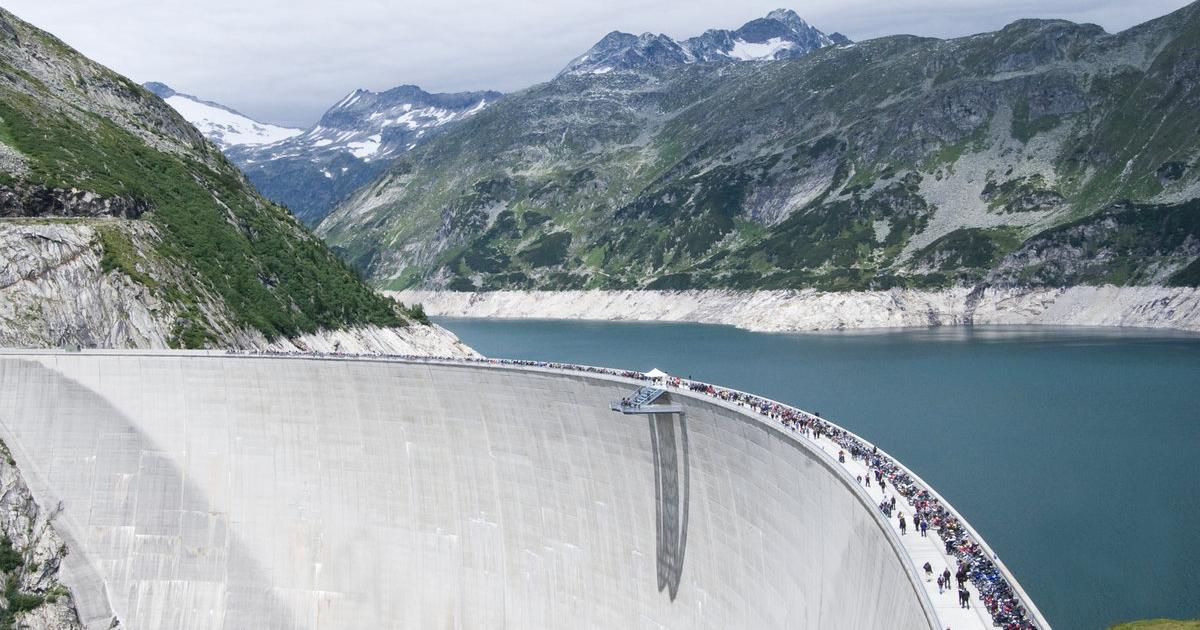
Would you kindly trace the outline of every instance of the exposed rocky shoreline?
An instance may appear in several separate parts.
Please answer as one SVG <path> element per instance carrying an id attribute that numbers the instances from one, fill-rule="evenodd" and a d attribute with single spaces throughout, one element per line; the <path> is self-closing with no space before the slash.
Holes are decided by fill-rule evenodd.
<path id="1" fill-rule="evenodd" d="M 420 302 L 430 316 L 446 316 L 689 322 L 731 325 L 754 331 L 818 331 L 885 328 L 976 325 L 1028 325 L 1138 327 L 1200 331 L 1200 289 L 1153 287 L 1077 287 L 1053 289 L 958 288 L 942 290 L 903 290 L 833 293 L 814 291 L 573 291 L 551 292 L 526 291 L 466 292 L 405 291 L 388 294 L 405 303 Z"/>

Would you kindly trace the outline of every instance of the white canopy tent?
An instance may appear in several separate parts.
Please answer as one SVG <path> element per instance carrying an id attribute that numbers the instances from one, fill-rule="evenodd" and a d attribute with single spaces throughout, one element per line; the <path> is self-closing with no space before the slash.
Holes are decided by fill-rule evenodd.
<path id="1" fill-rule="evenodd" d="M 650 371 L 645 373 L 645 377 L 646 376 L 652 379 L 659 380 L 667 378 L 669 375 L 662 371 L 657 368 L 655 368 Z"/>

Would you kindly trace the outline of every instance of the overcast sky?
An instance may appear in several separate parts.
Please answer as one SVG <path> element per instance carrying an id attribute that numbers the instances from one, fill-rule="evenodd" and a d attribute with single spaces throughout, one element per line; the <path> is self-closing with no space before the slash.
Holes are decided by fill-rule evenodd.
<path id="1" fill-rule="evenodd" d="M 838 31 L 856 40 L 900 33 L 947 37 L 994 30 L 1020 17 L 1062 18 L 1098 24 L 1113 32 L 1167 13 L 1189 3 L 1181 0 L 824 0 L 660 0 L 230 0 L 6 0 L 5 8 L 55 35 L 92 58 L 140 82 L 159 80 L 180 91 L 228 105 L 260 120 L 306 127 L 327 108 L 355 87 L 379 90 L 410 82 L 433 92 L 496 89 L 510 92 L 546 80 L 609 31 L 660 32 L 682 39 L 710 28 L 734 28 L 779 6 L 791 8 L 823 32 Z"/>

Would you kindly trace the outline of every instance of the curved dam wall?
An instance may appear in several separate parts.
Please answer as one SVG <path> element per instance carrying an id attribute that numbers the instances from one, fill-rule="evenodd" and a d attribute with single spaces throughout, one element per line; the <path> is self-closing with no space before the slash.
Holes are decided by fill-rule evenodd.
<path id="1" fill-rule="evenodd" d="M 670 392 L 682 414 L 624 415 L 609 411 L 609 402 L 628 396 L 638 384 L 620 378 L 531 369 L 373 361 L 100 353 L 65 354 L 0 354 L 0 436 L 8 443 L 36 499 L 59 513 L 54 523 L 70 549 L 62 570 L 89 627 L 107 627 L 114 615 L 129 628 L 499 628 L 596 627 L 893 629 L 938 627 L 928 599 L 898 541 L 859 488 L 825 455 L 759 418 L 684 392 Z"/>

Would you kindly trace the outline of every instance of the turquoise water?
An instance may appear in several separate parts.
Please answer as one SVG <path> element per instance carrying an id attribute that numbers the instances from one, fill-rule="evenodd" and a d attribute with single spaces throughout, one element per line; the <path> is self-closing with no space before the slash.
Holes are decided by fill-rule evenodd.
<path id="1" fill-rule="evenodd" d="M 1200 335 L 1033 328 L 912 330 L 878 333 L 795 334 L 753 333 L 719 325 L 438 319 L 470 345 L 488 356 L 549 360 L 645 370 L 658 367 L 672 373 L 747 390 L 818 412 L 887 449 L 939 490 L 980 531 L 1058 630 L 1105 628 L 1114 622 L 1149 617 L 1200 617 Z"/>

